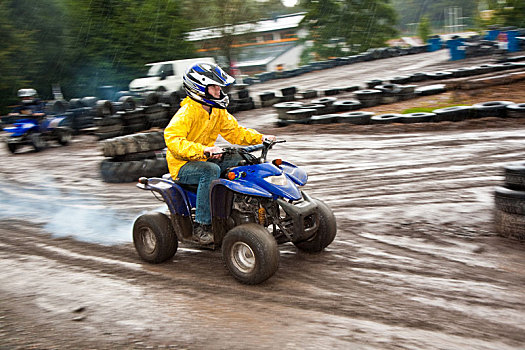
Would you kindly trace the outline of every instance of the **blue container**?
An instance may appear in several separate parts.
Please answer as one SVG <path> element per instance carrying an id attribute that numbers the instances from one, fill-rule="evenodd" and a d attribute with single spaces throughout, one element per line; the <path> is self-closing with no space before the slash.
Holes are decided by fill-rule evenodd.
<path id="1" fill-rule="evenodd" d="M 508 49 L 509 52 L 516 52 L 520 50 L 520 45 L 518 37 L 520 33 L 516 30 L 509 30 L 511 31 L 507 31 Z"/>
<path id="2" fill-rule="evenodd" d="M 488 30 L 485 37 L 486 40 L 495 41 L 497 38 L 500 32 L 500 30 Z"/>
<path id="3" fill-rule="evenodd" d="M 433 52 L 441 49 L 442 47 L 442 42 L 440 37 L 438 36 L 436 37 L 430 38 L 428 41 L 429 45 L 428 46 L 428 50 L 429 52 Z"/>
<path id="4" fill-rule="evenodd" d="M 450 60 L 453 61 L 463 59 L 467 58 L 466 57 L 465 47 L 462 38 L 457 38 L 459 39 L 452 39 L 447 41 L 447 47 L 449 48 L 450 52 Z"/>

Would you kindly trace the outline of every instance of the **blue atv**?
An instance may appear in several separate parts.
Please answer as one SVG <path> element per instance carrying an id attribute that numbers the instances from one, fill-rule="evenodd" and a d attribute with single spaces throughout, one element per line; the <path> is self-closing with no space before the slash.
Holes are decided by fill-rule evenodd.
<path id="1" fill-rule="evenodd" d="M 73 132 L 70 126 L 70 122 L 67 117 L 57 115 L 47 116 L 40 113 L 36 115 L 29 114 L 26 116 L 19 116 L 22 118 L 14 122 L 11 127 L 5 127 L 4 130 L 9 134 L 6 139 L 7 147 L 11 153 L 15 153 L 22 145 L 31 145 L 34 149 L 37 152 L 46 147 L 48 141 L 56 141 L 61 145 L 67 145 L 71 140 Z"/>
<path id="2" fill-rule="evenodd" d="M 312 198 L 299 189 L 307 183 L 307 173 L 293 164 L 277 159 L 270 162 L 266 161 L 267 152 L 274 144 L 285 141 L 275 141 L 253 146 L 224 148 L 222 154 L 239 155 L 243 157 L 238 166 L 230 168 L 211 184 L 210 193 L 214 245 L 204 247 L 214 249 L 222 247 L 222 257 L 231 274 L 239 281 L 246 284 L 258 284 L 270 278 L 277 271 L 279 260 L 278 244 L 291 242 L 299 249 L 306 252 L 320 252 L 334 240 L 337 231 L 335 216 L 329 207 L 320 200 Z M 174 182 L 167 173 L 163 178 L 140 178 L 137 185 L 140 189 L 152 191 L 156 197 L 167 204 L 169 210 L 167 214 L 156 212 L 146 213 L 136 219 L 133 229 L 133 239 L 136 250 L 141 258 L 150 263 L 161 263 L 173 257 L 178 247 L 178 242 L 198 244 L 192 239 L 196 200 L 196 185 L 185 185 Z M 256 157 L 251 153 L 261 149 L 261 157 Z"/>

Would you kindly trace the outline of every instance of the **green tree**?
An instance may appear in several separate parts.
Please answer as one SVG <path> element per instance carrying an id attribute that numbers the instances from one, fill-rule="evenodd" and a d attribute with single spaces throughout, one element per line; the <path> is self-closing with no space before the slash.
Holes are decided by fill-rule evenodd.
<path id="1" fill-rule="evenodd" d="M 69 22 L 68 44 L 69 60 L 72 64 L 67 75 L 66 86 L 75 94 L 95 93 L 98 85 L 115 85 L 124 89 L 131 79 L 144 71 L 144 64 L 149 62 L 185 58 L 193 55 L 193 47 L 184 40 L 184 34 L 188 29 L 188 22 L 183 15 L 177 2 L 169 0 L 68 0 L 66 6 Z"/>
<path id="2" fill-rule="evenodd" d="M 393 4 L 399 16 L 399 28 L 402 30 L 410 30 L 411 26 L 420 22 L 425 15 L 428 18 L 433 28 L 443 27 L 448 19 L 447 9 L 457 7 L 461 8 L 461 23 L 468 28 L 474 26 L 478 11 L 478 0 L 466 0 L 459 2 L 456 0 L 393 0 Z M 496 0 L 488 0 L 491 1 L 498 1 Z"/>
<path id="3" fill-rule="evenodd" d="M 428 17 L 424 16 L 419 23 L 418 28 L 418 35 L 423 42 L 424 43 L 426 43 L 431 33 L 430 21 L 429 21 Z"/>
<path id="4" fill-rule="evenodd" d="M 0 112 L 5 113 L 9 110 L 8 106 L 16 104 L 18 100 L 16 93 L 19 88 L 26 87 L 31 87 L 33 83 L 31 79 L 32 74 L 36 73 L 35 67 L 37 63 L 37 57 L 36 53 L 38 48 L 37 44 L 33 37 L 34 32 L 31 30 L 26 30 L 22 28 L 17 28 L 16 23 L 13 23 L 13 19 L 16 18 L 12 2 L 0 2 L 0 33 L 2 33 L 2 40 L 0 40 Z"/>
<path id="5" fill-rule="evenodd" d="M 504 26 L 514 26 L 520 28 L 525 28 L 525 1 L 521 0 L 507 0 L 503 3 L 496 3 L 496 22 Z"/>
<path id="6" fill-rule="evenodd" d="M 323 59 L 334 56 L 340 56 L 344 54 L 344 46 L 354 52 L 361 52 L 371 48 L 384 46 L 386 41 L 394 36 L 397 32 L 394 26 L 396 22 L 396 14 L 388 0 L 327 0 L 323 1 L 307 0 L 300 4 L 305 7 L 308 12 L 302 22 L 303 26 L 308 29 L 309 34 L 306 40 L 313 44 L 306 52 L 313 52 L 316 59 Z"/>

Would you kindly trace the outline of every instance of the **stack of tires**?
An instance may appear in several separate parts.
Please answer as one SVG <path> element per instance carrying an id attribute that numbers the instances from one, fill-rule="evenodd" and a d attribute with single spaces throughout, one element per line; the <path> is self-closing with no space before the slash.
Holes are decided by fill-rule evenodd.
<path id="1" fill-rule="evenodd" d="M 164 137 L 162 132 L 146 132 L 122 136 L 101 141 L 99 144 L 102 153 L 106 158 L 100 163 L 100 172 L 103 181 L 111 183 L 121 183 L 137 181 L 141 176 L 150 177 L 160 177 L 168 172 Z"/>
<path id="2" fill-rule="evenodd" d="M 106 100 L 95 101 L 93 105 L 94 123 L 96 128 L 95 135 L 101 140 L 134 133 L 154 128 L 165 128 L 180 106 L 180 96 L 175 92 L 152 92 L 141 98 L 123 94 L 126 93 L 122 91 L 117 102 L 113 102 Z"/>
<path id="3" fill-rule="evenodd" d="M 244 111 L 254 109 L 255 105 L 253 99 L 250 95 L 249 91 L 247 88 L 248 84 L 238 84 L 234 86 L 236 90 L 229 94 L 230 102 L 227 108 L 228 112 L 235 113 L 239 111 Z"/>
<path id="4" fill-rule="evenodd" d="M 262 108 L 272 106 L 278 103 L 290 102 L 296 100 L 297 88 L 293 86 L 280 89 L 279 93 L 277 94 L 273 91 L 267 91 L 259 94 L 260 104 Z M 308 97 L 301 97 L 304 98 L 311 98 L 317 96 L 317 91 L 313 90 L 309 90 Z"/>
<path id="5" fill-rule="evenodd" d="M 98 99 L 92 96 L 89 96 L 81 98 L 74 98 L 69 101 L 68 108 L 64 115 L 67 115 L 70 119 L 72 128 L 76 134 L 82 133 L 87 131 L 95 126 L 95 115 L 96 107 Z"/>
<path id="6" fill-rule="evenodd" d="M 525 242 L 525 162 L 518 162 L 504 166 L 504 171 L 505 179 L 504 186 L 496 187 L 495 192 L 495 228 L 499 235 L 520 240 Z"/>
<path id="7" fill-rule="evenodd" d="M 116 109 L 129 108 L 129 102 L 124 103 L 119 101 L 119 105 L 115 106 L 111 101 L 107 100 L 100 100 L 96 102 L 94 123 L 96 128 L 95 135 L 100 139 L 104 139 L 118 136 L 121 134 L 123 123 L 119 116 L 116 116 L 115 113 Z M 134 103 L 133 106 L 134 109 Z"/>

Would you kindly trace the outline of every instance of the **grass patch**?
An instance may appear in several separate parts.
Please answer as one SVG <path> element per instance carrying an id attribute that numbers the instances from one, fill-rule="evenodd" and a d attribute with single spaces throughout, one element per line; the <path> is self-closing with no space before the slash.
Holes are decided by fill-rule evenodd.
<path id="1" fill-rule="evenodd" d="M 422 112 L 432 113 L 434 109 L 435 110 L 438 109 L 451 107 L 456 106 L 465 106 L 464 104 L 462 105 L 454 105 L 439 107 L 416 107 L 407 109 L 401 112 L 401 114 L 417 113 Z"/>

